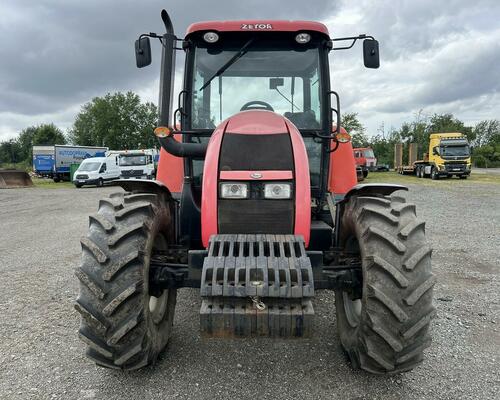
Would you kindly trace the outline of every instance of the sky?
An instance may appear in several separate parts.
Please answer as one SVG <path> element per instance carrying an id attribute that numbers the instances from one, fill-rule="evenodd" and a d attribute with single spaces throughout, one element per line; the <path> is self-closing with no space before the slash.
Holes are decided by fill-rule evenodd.
<path id="1" fill-rule="evenodd" d="M 326 24 L 332 37 L 352 36 L 362 33 L 373 35 L 380 43 L 381 67 L 376 70 L 363 68 L 362 47 L 359 43 L 352 50 L 332 52 L 330 58 L 332 88 L 341 95 L 341 112 L 356 112 L 370 135 L 376 134 L 383 124 L 385 131 L 413 118 L 418 114 L 451 113 L 471 126 L 483 119 L 500 119 L 500 0 L 449 0 L 445 1 L 367 0 L 346 1 L 330 0 L 218 0 L 206 1 L 184 0 L 143 1 L 121 0 L 0 0 L 0 140 L 13 139 L 24 127 L 52 122 L 65 131 L 69 130 L 82 105 L 94 97 L 117 91 L 135 91 L 145 101 L 157 103 L 160 49 L 153 46 L 153 65 L 139 70 L 135 66 L 133 44 L 138 35 L 145 32 L 164 32 L 160 11 L 165 7 L 171 16 L 176 34 L 181 37 L 190 23 L 205 20 L 252 19 L 299 19 L 320 21 Z M 179 60 L 176 87 L 180 87 L 182 68 Z"/>

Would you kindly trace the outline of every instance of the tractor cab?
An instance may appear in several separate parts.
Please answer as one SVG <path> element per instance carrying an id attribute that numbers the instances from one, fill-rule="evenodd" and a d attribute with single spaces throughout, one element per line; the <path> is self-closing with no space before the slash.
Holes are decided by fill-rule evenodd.
<path id="1" fill-rule="evenodd" d="M 407 189 L 397 185 L 356 185 L 355 161 L 349 135 L 340 125 L 340 96 L 330 88 L 328 57 L 331 51 L 349 49 L 362 38 L 365 67 L 379 67 L 378 42 L 368 35 L 332 39 L 322 23 L 303 21 L 238 21 L 194 23 L 183 38 L 177 38 L 166 10 L 161 11 L 166 34 L 143 33 L 135 43 L 137 67 L 151 64 L 151 38 L 159 40 L 162 48 L 159 111 L 159 125 L 154 132 L 162 147 L 156 180 L 121 180 L 116 183 L 125 190 L 100 201 L 98 213 L 90 217 L 89 235 L 81 240 L 83 257 L 76 274 L 80 282 L 80 295 L 75 306 L 83 317 L 79 335 L 88 346 L 87 355 L 99 365 L 130 371 L 155 362 L 166 346 L 172 330 L 177 290 L 185 287 L 198 288 L 201 297 L 200 330 L 202 337 L 309 337 L 313 335 L 314 298 L 316 289 L 334 289 L 339 338 L 353 365 L 374 373 L 390 374 L 406 371 L 418 364 L 429 341 L 427 331 L 434 312 L 431 293 L 435 280 L 430 268 L 430 251 L 424 237 L 424 224 L 416 218 L 415 207 L 393 192 Z M 186 53 L 182 91 L 173 99 L 175 54 L 181 50 Z"/>
<path id="2" fill-rule="evenodd" d="M 316 190 L 320 187 L 321 153 L 322 140 L 315 137 L 315 133 L 323 131 L 331 121 L 328 105 L 328 38 L 326 29 L 322 24 L 294 22 L 268 23 L 243 22 L 234 22 L 232 27 L 217 22 L 196 24 L 189 28 L 187 38 L 188 42 L 185 89 L 191 95 L 186 105 L 187 114 L 183 124 L 194 131 L 211 134 L 220 123 L 232 116 L 248 110 L 261 110 L 273 112 L 286 118 L 300 130 L 307 148 L 312 185 Z M 267 27 L 264 29 L 240 29 L 244 27 Z M 310 29 L 300 32 L 298 26 Z M 221 27 L 235 30 L 221 31 Z M 195 163 L 195 177 L 197 171 Z"/>
<path id="3" fill-rule="evenodd" d="M 213 195 L 203 187 L 205 179 L 211 184 L 214 179 L 206 174 L 209 141 L 217 139 L 214 133 L 222 129 L 223 145 L 212 153 L 218 155 L 214 163 L 221 163 L 220 157 L 230 156 L 235 161 L 219 168 L 260 174 L 264 171 L 280 170 L 300 176 L 304 172 L 307 182 L 303 187 L 290 187 L 291 201 L 296 193 L 307 193 L 302 199 L 307 209 L 307 217 L 297 217 L 301 210 L 293 203 L 278 209 L 279 202 L 257 201 L 259 197 L 264 199 L 266 177 L 257 178 L 262 185 L 248 183 L 249 197 L 237 202 L 238 213 L 228 210 L 228 218 L 252 229 L 243 229 L 239 233 L 261 233 L 284 234 L 299 233 L 298 227 L 302 226 L 301 235 L 310 236 L 310 219 L 319 232 L 326 228 L 313 222 L 325 219 L 331 221 L 331 215 L 324 207 L 329 193 L 340 199 L 356 184 L 355 166 L 349 137 L 340 127 L 340 106 L 337 93 L 330 90 L 329 53 L 335 49 L 334 42 L 349 40 L 353 46 L 358 39 L 364 39 L 365 65 L 374 68 L 378 67 L 378 43 L 370 36 L 331 39 L 325 24 L 307 21 L 252 21 L 204 22 L 192 24 L 182 40 L 174 36 L 171 21 L 164 13 L 167 34 L 160 37 L 154 34 L 144 35 L 136 42 L 137 66 L 142 67 L 151 62 L 149 37 L 158 38 L 163 42 L 162 79 L 160 86 L 160 128 L 157 132 L 164 151 L 158 169 L 158 179 L 171 188 L 174 182 L 181 199 L 180 218 L 181 237 L 192 246 L 206 247 L 210 234 L 233 232 L 221 228 L 222 221 L 206 222 L 218 213 L 224 220 L 226 199 L 207 203 Z M 185 69 L 183 89 L 177 98 L 177 106 L 173 114 L 168 106 L 173 100 L 171 80 L 174 73 L 175 53 L 181 49 L 185 52 Z M 285 221 L 269 231 L 265 214 L 275 212 Z M 225 127 L 234 127 L 238 120 L 255 134 L 244 136 L 240 131 L 228 132 Z M 285 162 L 294 155 L 299 156 L 305 147 L 306 155 L 300 165 Z M 163 129 L 179 125 L 179 130 L 170 129 L 182 145 Z M 294 147 L 291 139 L 296 133 L 301 144 Z M 221 182 L 220 171 L 212 170 Z M 287 181 L 278 175 L 275 180 Z M 178 158 L 183 157 L 182 167 Z"/>

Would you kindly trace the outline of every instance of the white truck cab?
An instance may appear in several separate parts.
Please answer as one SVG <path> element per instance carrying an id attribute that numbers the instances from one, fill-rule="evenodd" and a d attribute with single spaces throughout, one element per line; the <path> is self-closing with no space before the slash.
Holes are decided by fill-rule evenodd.
<path id="1" fill-rule="evenodd" d="M 95 185 L 99 187 L 104 185 L 104 183 L 121 178 L 120 177 L 121 173 L 118 163 L 118 159 L 116 155 L 105 157 L 100 157 L 88 158 L 83 161 L 75 172 L 73 178 L 73 182 L 76 187 L 79 188 L 85 185 Z"/>
<path id="2" fill-rule="evenodd" d="M 130 150 L 120 151 L 118 155 L 118 162 L 121 172 L 121 177 L 124 178 L 155 179 L 156 173 L 156 169 L 158 158 L 158 151 L 155 149 L 146 149 L 142 150 Z"/>

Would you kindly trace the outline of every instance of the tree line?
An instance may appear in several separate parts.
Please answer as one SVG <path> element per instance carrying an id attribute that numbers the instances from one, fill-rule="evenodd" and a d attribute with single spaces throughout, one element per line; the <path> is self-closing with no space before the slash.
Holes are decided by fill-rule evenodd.
<path id="1" fill-rule="evenodd" d="M 149 102 L 143 103 L 138 95 L 132 92 L 123 93 L 119 92 L 113 94 L 109 93 L 102 97 L 95 97 L 89 102 L 83 105 L 72 126 L 65 135 L 55 124 L 43 124 L 25 128 L 15 138 L 0 142 L 0 166 L 14 166 L 28 168 L 32 165 L 32 146 L 37 145 L 71 144 L 86 146 L 103 146 L 112 149 L 132 149 L 151 148 L 157 146 L 157 141 L 152 133 L 157 124 L 157 108 L 154 104 Z"/>
<path id="2" fill-rule="evenodd" d="M 143 103 L 138 95 L 132 92 L 118 93 L 109 93 L 102 97 L 96 97 L 82 106 L 67 134 L 53 124 L 45 124 L 24 128 L 16 138 L 0 142 L 0 166 L 16 165 L 30 168 L 32 158 L 32 146 L 37 145 L 72 144 L 90 146 L 104 146 L 113 149 L 126 149 L 149 148 L 157 146 L 156 138 L 151 134 L 158 122 L 156 105 L 149 102 Z M 405 122 L 397 129 L 393 128 L 386 130 L 383 124 L 376 134 L 369 136 L 364 125 L 360 122 L 357 113 L 345 113 L 342 117 L 342 124 L 351 135 L 354 147 L 372 147 L 379 163 L 393 165 L 395 143 L 404 143 L 404 157 L 403 162 L 407 162 L 409 143 L 418 143 L 420 158 L 427 152 L 430 132 L 460 132 L 466 135 L 473 148 L 473 161 L 476 167 L 500 167 L 500 121 L 495 119 L 482 121 L 473 126 L 468 126 L 451 114 L 435 114 L 428 117 L 419 111 L 411 121 Z"/>
<path id="3" fill-rule="evenodd" d="M 375 135 L 368 136 L 364 125 L 360 122 L 356 113 L 347 113 L 343 115 L 342 124 L 351 135 L 354 147 L 372 147 L 379 164 L 387 164 L 392 167 L 394 163 L 394 144 L 403 143 L 403 163 L 408 162 L 408 148 L 410 143 L 418 143 L 419 158 L 428 152 L 430 133 L 437 133 L 460 132 L 466 136 L 472 148 L 472 158 L 475 167 L 500 167 L 500 121 L 496 119 L 482 121 L 473 126 L 468 126 L 462 121 L 448 113 L 427 116 L 420 112 L 414 116 L 413 121 L 404 122 L 399 129 L 392 128 L 387 130 L 382 124 Z"/>

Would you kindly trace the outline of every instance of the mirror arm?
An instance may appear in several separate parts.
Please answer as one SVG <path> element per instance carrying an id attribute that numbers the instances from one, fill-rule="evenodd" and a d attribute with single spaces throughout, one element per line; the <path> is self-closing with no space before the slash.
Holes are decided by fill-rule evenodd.
<path id="1" fill-rule="evenodd" d="M 375 39 L 372 35 L 361 34 L 357 36 L 349 37 L 337 38 L 331 39 L 332 50 L 345 50 L 350 49 L 354 46 L 357 41 L 357 40 L 364 39 L 368 39 L 375 40 Z M 339 47 L 333 47 L 333 42 L 338 41 L 346 41 L 348 40 L 352 40 L 351 44 L 349 46 Z"/>

